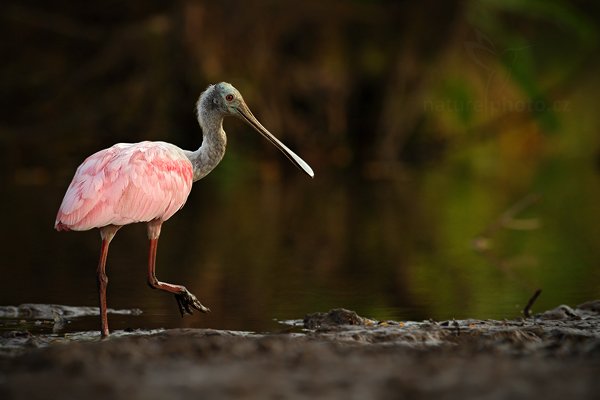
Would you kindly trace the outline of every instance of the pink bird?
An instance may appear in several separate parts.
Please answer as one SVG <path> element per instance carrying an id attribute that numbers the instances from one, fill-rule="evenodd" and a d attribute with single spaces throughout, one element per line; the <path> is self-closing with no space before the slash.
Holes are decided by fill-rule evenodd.
<path id="1" fill-rule="evenodd" d="M 298 167 L 312 177 L 314 173 L 308 164 L 272 135 L 254 116 L 247 106 L 238 90 L 228 83 L 223 82 L 208 87 L 200 96 L 196 105 L 197 117 L 203 133 L 202 145 L 195 151 L 187 151 L 165 142 L 143 142 L 132 144 L 120 143 L 91 155 L 79 166 L 62 202 L 56 218 L 55 227 L 58 231 L 82 231 L 99 227 L 102 241 L 100 258 L 97 270 L 102 338 L 109 335 L 107 312 L 106 291 L 108 281 L 105 271 L 107 255 L 110 242 L 121 227 L 130 223 L 146 222 L 150 245 L 148 265 L 148 283 L 152 287 L 175 295 L 181 315 L 192 314 L 194 309 L 203 312 L 211 311 L 183 286 L 159 281 L 155 274 L 155 258 L 162 224 L 184 206 L 194 182 L 204 177 L 214 169 L 224 156 L 227 138 L 223 128 L 223 117 L 234 116 L 245 121 L 277 147 Z"/>

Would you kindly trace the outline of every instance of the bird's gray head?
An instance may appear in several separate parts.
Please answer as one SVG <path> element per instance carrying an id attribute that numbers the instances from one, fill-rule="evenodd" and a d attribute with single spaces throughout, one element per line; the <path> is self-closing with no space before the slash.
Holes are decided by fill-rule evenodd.
<path id="1" fill-rule="evenodd" d="M 210 85 L 201 95 L 197 105 L 199 114 L 206 111 L 215 113 L 216 112 L 222 114 L 223 116 L 228 115 L 239 116 L 239 112 L 238 109 L 244 101 L 239 91 L 229 83 L 221 82 L 221 83 Z M 203 107 L 206 110 L 202 110 Z"/>
<path id="2" fill-rule="evenodd" d="M 254 116 L 244 101 L 239 91 L 229 83 L 223 82 L 217 84 L 211 85 L 201 94 L 197 104 L 197 113 L 200 124 L 204 130 L 206 120 L 220 121 L 216 123 L 220 126 L 223 117 L 228 115 L 238 117 L 251 126 L 271 142 L 280 150 L 298 167 L 312 177 L 315 175 L 309 165 L 271 134 Z"/>

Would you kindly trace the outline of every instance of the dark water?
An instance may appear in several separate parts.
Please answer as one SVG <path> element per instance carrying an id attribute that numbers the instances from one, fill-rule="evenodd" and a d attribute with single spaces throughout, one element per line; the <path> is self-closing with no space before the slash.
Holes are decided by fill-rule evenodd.
<path id="1" fill-rule="evenodd" d="M 110 316 L 111 328 L 203 327 L 260 331 L 280 329 L 274 319 L 300 318 L 306 313 L 344 307 L 376 319 L 515 318 L 535 291 L 543 289 L 533 311 L 600 298 L 600 121 L 598 117 L 600 20 L 595 2 L 554 1 L 549 9 L 532 0 L 519 2 L 477 1 L 417 2 L 361 1 L 311 2 L 182 2 L 128 2 L 128 7 L 106 7 L 105 2 L 33 2 L 9 1 L 2 10 L 4 38 L 1 47 L 0 87 L 6 100 L 0 108 L 0 305 L 43 303 L 86 306 L 97 305 L 95 269 L 100 245 L 98 231 L 58 233 L 52 229 L 57 209 L 76 167 L 87 155 L 120 141 L 163 140 L 196 149 L 202 139 L 192 107 L 205 85 L 225 80 L 234 83 L 262 123 L 314 167 L 316 178 L 308 179 L 242 122 L 225 121 L 229 139 L 226 157 L 214 172 L 196 184 L 186 206 L 164 225 L 158 251 L 157 276 L 163 281 L 185 285 L 213 312 L 181 319 L 173 296 L 151 290 L 146 283 L 148 245 L 144 226 L 129 226 L 119 232 L 108 255 L 108 307 L 143 309 L 142 316 Z M 71 329 L 96 329 L 97 320 L 85 317 Z"/>
<path id="2" fill-rule="evenodd" d="M 396 171 L 376 179 L 365 179 L 349 174 L 330 175 L 317 169 L 314 181 L 284 164 L 284 176 L 258 180 L 250 174 L 233 180 L 218 171 L 196 184 L 186 206 L 164 225 L 158 253 L 157 275 L 160 280 L 186 285 L 213 312 L 180 318 L 174 297 L 148 288 L 146 281 L 147 242 L 143 225 L 128 226 L 120 231 L 112 243 L 108 261 L 109 308 L 142 308 L 142 316 L 110 316 L 111 329 L 193 327 L 263 331 L 282 329 L 275 319 L 301 318 L 306 313 L 344 307 L 376 319 L 510 318 L 518 315 L 536 288 L 544 290 L 533 310 L 543 310 L 562 303 L 573 305 L 600 296 L 599 245 L 600 179 L 594 168 L 581 168 L 580 162 L 550 160 L 537 167 L 524 184 L 522 173 L 504 175 L 520 165 L 506 166 L 489 177 L 459 159 L 417 171 Z M 99 249 L 98 231 L 57 233 L 53 229 L 54 217 L 70 178 L 43 173 L 35 180 L 36 171 L 19 172 L 4 181 L 0 304 L 49 303 L 94 307 L 97 302 L 95 271 Z M 83 318 L 69 329 L 96 329 L 97 318 Z M 571 179 L 577 169 L 578 180 Z M 18 178 L 27 172 L 29 179 Z"/>

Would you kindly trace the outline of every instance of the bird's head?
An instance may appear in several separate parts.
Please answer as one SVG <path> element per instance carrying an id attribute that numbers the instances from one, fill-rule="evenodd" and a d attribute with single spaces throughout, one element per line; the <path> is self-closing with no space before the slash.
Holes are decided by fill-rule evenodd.
<path id="1" fill-rule="evenodd" d="M 239 91 L 235 87 L 230 84 L 225 82 L 222 82 L 211 86 L 207 90 L 211 96 L 214 107 L 224 115 L 237 116 L 239 117 L 239 108 L 246 105 Z"/>
<path id="2" fill-rule="evenodd" d="M 211 85 L 202 93 L 198 101 L 197 106 L 198 117 L 202 125 L 202 120 L 211 116 L 216 116 L 221 118 L 224 116 L 234 116 L 242 120 L 252 127 L 277 147 L 280 151 L 284 153 L 289 160 L 313 178 L 314 174 L 309 165 L 268 131 L 256 118 L 252 113 L 246 104 L 241 94 L 235 87 L 225 81 L 217 84 Z"/>

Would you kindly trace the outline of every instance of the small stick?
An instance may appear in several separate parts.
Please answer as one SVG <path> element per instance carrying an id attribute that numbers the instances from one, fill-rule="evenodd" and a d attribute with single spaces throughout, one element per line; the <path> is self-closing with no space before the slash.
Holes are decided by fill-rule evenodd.
<path id="1" fill-rule="evenodd" d="M 531 316 L 531 308 L 541 293 L 542 291 L 541 289 L 537 289 L 530 299 L 529 300 L 522 312 L 527 319 Z"/>
<path id="2" fill-rule="evenodd" d="M 460 336 L 460 327 L 459 323 L 455 320 L 453 319 L 452 325 L 455 329 L 455 334 L 456 336 Z"/>

